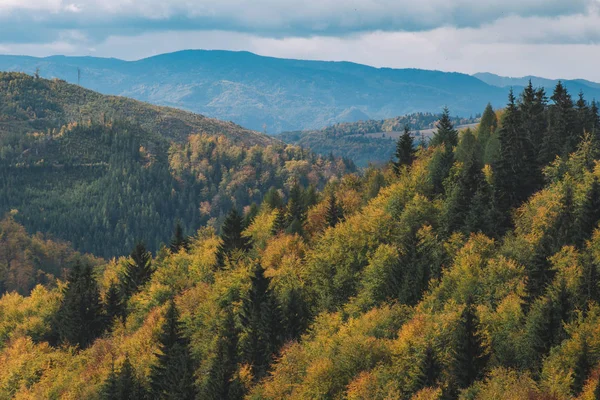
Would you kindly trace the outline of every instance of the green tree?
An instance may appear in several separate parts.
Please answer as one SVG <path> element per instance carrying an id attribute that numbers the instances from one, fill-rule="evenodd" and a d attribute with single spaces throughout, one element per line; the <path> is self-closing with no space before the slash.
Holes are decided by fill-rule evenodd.
<path id="1" fill-rule="evenodd" d="M 159 351 L 156 355 L 156 362 L 151 368 L 150 376 L 151 394 L 151 399 L 194 400 L 196 395 L 195 379 L 194 375 L 195 369 L 188 341 L 183 332 L 175 302 L 171 300 L 168 306 L 159 340 Z"/>
<path id="2" fill-rule="evenodd" d="M 138 242 L 131 253 L 121 280 L 123 287 L 123 293 L 127 298 L 134 294 L 151 279 L 153 273 L 152 262 L 152 256 L 147 250 L 143 242 Z"/>
<path id="3" fill-rule="evenodd" d="M 91 266 L 87 265 L 83 268 L 78 262 L 70 273 L 64 292 L 64 296 L 53 322 L 54 335 L 60 342 L 78 346 L 83 349 L 89 346 L 105 331 L 106 319 L 100 298 L 100 294 L 97 283 L 93 275 Z"/>
<path id="4" fill-rule="evenodd" d="M 453 382 L 460 388 L 465 388 L 469 386 L 476 380 L 483 376 L 487 365 L 488 356 L 484 347 L 482 339 L 479 330 L 479 321 L 474 304 L 469 300 L 463 310 L 459 321 L 459 325 L 457 333 L 457 342 L 453 364 L 452 371 Z"/>
<path id="5" fill-rule="evenodd" d="M 183 229 L 180 222 L 177 221 L 171 241 L 169 246 L 172 253 L 178 253 L 181 249 L 187 250 L 189 245 L 188 239 L 183 233 Z"/>
<path id="6" fill-rule="evenodd" d="M 101 399 L 106 400 L 142 400 L 147 398 L 147 394 L 140 379 L 136 374 L 133 367 L 130 362 L 129 357 L 126 357 L 119 371 L 116 372 L 113 365 L 110 373 L 103 385 L 100 394 Z"/>
<path id="7" fill-rule="evenodd" d="M 410 166 L 413 162 L 415 158 L 416 153 L 416 149 L 414 147 L 413 137 L 412 136 L 408 125 L 405 125 L 403 134 L 399 138 L 396 144 L 395 156 L 397 160 L 394 164 L 394 169 L 397 174 L 400 172 L 402 166 Z"/>
<path id="8" fill-rule="evenodd" d="M 432 164 L 431 177 L 433 185 L 434 194 L 444 194 L 444 182 L 448 176 L 454 163 L 454 148 L 458 143 L 458 133 L 455 129 L 451 121 L 448 108 L 446 107 L 438 124 L 438 128 L 430 143 L 433 146 L 444 146 L 444 150 Z"/>
<path id="9" fill-rule="evenodd" d="M 590 373 L 593 366 L 591 363 L 589 353 L 590 351 L 587 338 L 583 337 L 582 339 L 581 348 L 578 353 L 575 365 L 573 371 L 573 376 L 572 393 L 577 396 L 581 393 L 588 378 Z"/>
<path id="10" fill-rule="evenodd" d="M 108 319 L 109 323 L 116 319 L 123 320 L 125 317 L 125 306 L 123 302 L 123 298 L 121 289 L 119 285 L 112 283 L 106 293 L 104 305 L 106 316 Z"/>
<path id="11" fill-rule="evenodd" d="M 329 196 L 326 212 L 326 219 L 328 227 L 335 227 L 339 222 L 343 220 L 343 211 L 340 205 L 338 204 L 334 193 Z"/>
<path id="12" fill-rule="evenodd" d="M 226 259 L 236 250 L 245 252 L 251 248 L 250 239 L 243 235 L 244 227 L 244 222 L 242 217 L 234 207 L 227 216 L 221 229 L 221 242 L 217 250 L 217 267 L 222 268 L 225 264 Z"/>
<path id="13" fill-rule="evenodd" d="M 478 129 L 478 137 L 479 142 L 484 150 L 492 134 L 496 131 L 498 124 L 497 116 L 492 107 L 490 103 L 488 103 L 482 115 Z"/>
<path id="14" fill-rule="evenodd" d="M 282 319 L 279 306 L 270 287 L 270 279 L 265 276 L 263 267 L 256 263 L 252 272 L 250 289 L 243 300 L 240 318 L 242 329 L 240 340 L 240 352 L 242 361 L 251 366 L 254 379 L 258 380 L 266 376 L 274 355 L 280 345 L 282 333 Z"/>
<path id="15" fill-rule="evenodd" d="M 581 137 L 581 133 L 577 132 L 575 126 L 575 112 L 572 99 L 566 88 L 559 82 L 555 88 L 554 92 L 551 98 L 553 103 L 549 106 L 548 117 L 549 125 L 543 140 L 540 152 L 540 161 L 541 165 L 545 165 L 553 161 L 557 155 L 565 155 L 575 150 L 575 148 Z"/>
<path id="16" fill-rule="evenodd" d="M 214 353 L 214 357 L 208 371 L 206 380 L 202 388 L 201 394 L 203 399 L 220 400 L 226 399 L 230 400 L 243 398 L 243 390 L 240 384 L 234 377 L 237 367 L 238 355 L 237 357 L 238 335 L 238 330 L 235 324 L 233 312 L 227 308 L 218 328 L 218 337 Z"/>

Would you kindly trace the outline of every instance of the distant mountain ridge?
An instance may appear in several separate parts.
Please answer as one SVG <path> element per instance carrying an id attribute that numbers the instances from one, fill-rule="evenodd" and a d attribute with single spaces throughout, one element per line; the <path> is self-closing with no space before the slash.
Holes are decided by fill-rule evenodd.
<path id="1" fill-rule="evenodd" d="M 502 88 L 521 88 L 527 86 L 530 80 L 535 87 L 545 87 L 549 94 L 560 80 L 567 88 L 573 97 L 580 92 L 584 93 L 586 98 L 591 99 L 593 98 L 600 99 L 600 83 L 598 83 L 583 79 L 551 79 L 534 76 L 516 77 L 507 77 L 489 73 L 476 73 L 473 76 L 490 85 Z"/>
<path id="2" fill-rule="evenodd" d="M 506 89 L 490 85 L 470 75 L 427 70 L 378 68 L 347 62 L 308 61 L 265 57 L 246 52 L 190 50 L 156 56 L 132 62 L 106 58 L 53 56 L 45 58 L 18 56 L 0 56 L 0 71 L 20 71 L 33 74 L 38 70 L 42 77 L 63 79 L 71 83 L 78 83 L 78 68 L 81 72 L 81 86 L 106 94 L 121 95 L 156 104 L 177 107 L 215 118 L 232 121 L 247 128 L 272 133 L 305 129 L 317 129 L 337 123 L 371 119 L 384 119 L 417 112 L 439 112 L 446 104 L 454 115 L 469 116 L 480 112 L 490 100 L 494 106 L 502 106 L 506 100 Z"/>

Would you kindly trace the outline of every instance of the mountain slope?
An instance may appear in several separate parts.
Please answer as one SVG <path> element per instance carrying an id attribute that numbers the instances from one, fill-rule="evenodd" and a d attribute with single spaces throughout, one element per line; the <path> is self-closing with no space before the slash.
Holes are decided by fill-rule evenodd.
<path id="1" fill-rule="evenodd" d="M 274 138 L 227 123 L 173 109 L 154 106 L 125 98 L 105 96 L 61 81 L 49 81 L 16 73 L 0 74 L 0 216 L 10 211 L 29 231 L 47 233 L 71 242 L 76 249 L 105 257 L 127 254 L 138 240 L 144 240 L 151 251 L 157 250 L 161 243 L 168 243 L 174 225 L 179 220 L 186 233 L 192 233 L 207 222 L 218 228 L 225 214 L 233 207 L 240 209 L 259 201 L 272 186 L 288 189 L 291 182 L 318 187 L 351 166 L 318 157 L 306 150 L 286 145 Z"/>
<path id="2" fill-rule="evenodd" d="M 41 75 L 49 78 L 56 77 L 72 82 L 78 82 L 78 67 L 81 71 L 81 85 L 106 94 L 118 94 L 157 104 L 179 107 L 220 119 L 233 121 L 248 128 L 275 133 L 288 130 L 315 129 L 341 122 L 354 122 L 360 119 L 383 119 L 420 111 L 438 112 L 447 104 L 455 114 L 466 116 L 480 112 L 490 100 L 494 106 L 502 106 L 506 97 L 506 90 L 489 85 L 474 77 L 465 74 L 409 69 L 376 68 L 345 62 L 306 61 L 265 57 L 245 52 L 207 51 L 182 51 L 131 62 L 87 57 L 67 57 L 59 56 L 43 58 L 0 56 L 0 70 L 23 71 L 32 74 L 38 69 Z"/>

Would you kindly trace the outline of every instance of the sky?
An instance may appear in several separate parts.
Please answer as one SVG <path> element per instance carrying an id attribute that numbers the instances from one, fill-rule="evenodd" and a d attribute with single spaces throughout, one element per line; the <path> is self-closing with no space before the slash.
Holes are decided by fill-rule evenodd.
<path id="1" fill-rule="evenodd" d="M 582 78 L 600 82 L 600 0 L 252 0 L 0 0 L 0 53 L 39 56 L 58 55 L 86 55 L 133 60 L 184 49 L 244 50 L 275 57 L 327 60 L 346 60 L 379 67 L 435 69 L 468 73 L 490 72 L 506 76 L 536 75 L 551 78 Z"/>

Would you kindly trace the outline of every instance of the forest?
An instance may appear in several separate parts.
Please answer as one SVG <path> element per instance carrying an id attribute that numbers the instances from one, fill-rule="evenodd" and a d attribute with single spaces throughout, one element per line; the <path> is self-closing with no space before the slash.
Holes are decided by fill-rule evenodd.
<path id="1" fill-rule="evenodd" d="M 287 143 L 308 148 L 317 154 L 348 158 L 360 167 L 366 167 L 371 164 L 380 166 L 390 161 L 394 154 L 394 147 L 392 143 L 395 139 L 393 135 L 402 132 L 407 125 L 416 139 L 416 144 L 423 140 L 427 142 L 430 136 L 429 131 L 433 131 L 442 114 L 424 113 L 411 114 L 383 120 L 368 120 L 349 123 L 340 123 L 318 130 L 284 132 L 276 136 Z M 456 126 L 472 124 L 476 123 L 480 116 L 467 118 L 451 117 L 452 123 Z"/>
<path id="2" fill-rule="evenodd" d="M 268 182 L 267 189 L 249 208 L 235 202 L 224 215 L 220 227 L 208 222 L 192 233 L 175 222 L 166 240 L 153 251 L 142 240 L 127 244 L 129 255 L 104 260 L 71 250 L 66 243 L 39 234 L 30 236 L 18 223 L 24 210 L 7 213 L 0 225 L 0 272 L 6 276 L 0 308 L 0 398 L 31 399 L 431 399 L 600 399 L 600 117 L 596 103 L 572 97 L 560 82 L 551 94 L 530 84 L 519 94 L 510 93 L 505 109 L 485 108 L 478 128 L 458 131 L 446 108 L 429 143 L 415 142 L 409 125 L 392 148 L 394 161 L 379 168 L 332 173 L 321 186 L 299 179 Z M 177 182 L 206 175 L 206 165 L 195 156 L 204 147 L 218 146 L 218 138 L 192 135 L 187 141 L 169 146 L 167 175 Z M 254 167 L 286 155 L 258 149 L 243 156 Z M 93 134 L 112 144 L 109 126 L 91 125 L 72 129 L 99 129 Z M 304 157 L 290 160 L 293 165 L 305 161 L 309 172 L 325 159 Z M 41 280 L 14 280 L 22 264 Z M 135 144 L 138 165 L 158 164 Z M 95 249 L 113 245 L 108 238 L 96 238 Z M 181 206 L 197 200 L 199 191 L 181 198 Z M 156 215 L 150 215 L 148 230 L 160 225 Z M 164 184 L 159 175 L 155 181 L 136 182 L 141 185 Z M 87 228 L 93 231 L 100 222 L 90 217 Z M 188 210 L 172 204 L 183 220 Z M 253 171 L 247 183 L 263 174 Z M 131 153 L 114 154 L 110 156 L 128 158 Z M 121 210 L 138 211 L 134 204 Z"/>
<path id="3" fill-rule="evenodd" d="M 188 235 L 207 224 L 219 227 L 232 206 L 241 209 L 259 204 L 270 189 L 275 187 L 285 197 L 296 183 L 312 190 L 323 187 L 330 178 L 356 170 L 351 161 L 330 157 L 322 157 L 296 146 L 287 145 L 261 134 L 177 110 L 160 108 L 125 99 L 107 97 L 63 82 L 49 81 L 21 74 L 0 74 L 0 215 L 14 211 L 14 218 L 30 232 L 41 232 L 72 243 L 75 249 L 107 258 L 127 254 L 137 241 L 144 240 L 150 251 L 157 251 L 161 243 L 167 242 L 177 222 Z M 87 110 L 77 114 L 78 106 L 85 101 Z"/>

